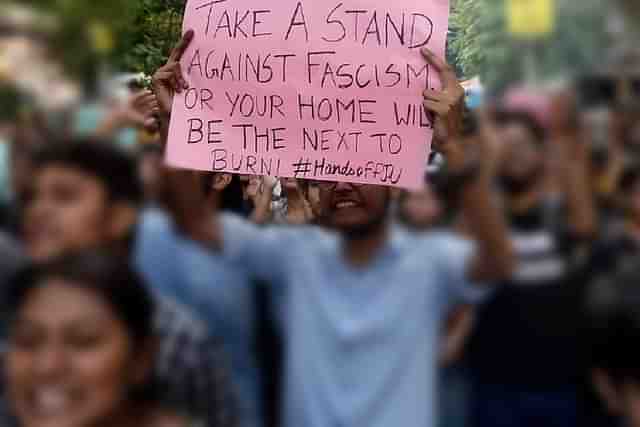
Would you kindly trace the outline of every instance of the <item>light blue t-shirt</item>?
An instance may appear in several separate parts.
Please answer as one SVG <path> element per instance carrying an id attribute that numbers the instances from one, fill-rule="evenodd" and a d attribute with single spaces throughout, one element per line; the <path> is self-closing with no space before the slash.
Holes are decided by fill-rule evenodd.
<path id="1" fill-rule="evenodd" d="M 272 284 L 274 293 L 280 296 L 280 323 L 285 343 L 285 381 L 283 419 L 285 427 L 431 427 L 436 425 L 435 402 L 436 366 L 442 321 L 451 306 L 459 302 L 476 302 L 487 294 L 488 286 L 470 284 L 466 278 L 473 249 L 471 243 L 449 233 L 411 234 L 394 227 L 387 245 L 367 268 L 357 269 L 347 264 L 342 255 L 341 238 L 318 228 L 257 228 L 238 218 L 226 217 L 223 221 L 225 253 L 252 273 Z"/>
<path id="2" fill-rule="evenodd" d="M 142 216 L 136 238 L 136 264 L 154 290 L 175 299 L 192 310 L 206 323 L 212 333 L 220 338 L 231 363 L 233 384 L 236 388 L 238 411 L 241 427 L 259 427 L 263 426 L 262 393 L 262 381 L 254 348 L 257 330 L 252 284 L 246 270 L 236 266 L 221 253 L 213 252 L 185 239 L 175 229 L 171 220 L 162 210 L 148 209 Z"/>

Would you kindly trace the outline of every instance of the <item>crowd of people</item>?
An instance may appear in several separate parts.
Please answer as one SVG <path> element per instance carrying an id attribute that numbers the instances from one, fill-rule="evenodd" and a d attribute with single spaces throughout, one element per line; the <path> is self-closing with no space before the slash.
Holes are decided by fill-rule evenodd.
<path id="1" fill-rule="evenodd" d="M 175 170 L 163 165 L 173 96 L 187 88 L 179 63 L 193 36 L 188 32 L 155 75 L 150 91 L 133 85 L 127 102 L 112 107 L 90 131 L 80 134 L 67 126 L 50 126 L 38 115 L 30 115 L 1 127 L 9 135 L 11 199 L 0 211 L 0 270 L 2 314 L 0 333 L 0 425 L 22 427 L 96 427 L 101 426 L 308 427 L 499 427 L 640 426 L 640 365 L 636 340 L 640 340 L 640 98 L 623 94 L 624 76 L 607 77 L 616 88 L 616 96 L 586 97 L 585 85 L 568 85 L 563 89 L 511 92 L 470 111 L 453 68 L 427 49 L 422 54 L 444 83 L 441 91 L 424 90 L 424 106 L 433 116 L 434 142 L 424 189 L 412 192 L 372 185 Z M 126 149 L 115 142 L 123 130 L 135 128 L 145 141 Z"/>

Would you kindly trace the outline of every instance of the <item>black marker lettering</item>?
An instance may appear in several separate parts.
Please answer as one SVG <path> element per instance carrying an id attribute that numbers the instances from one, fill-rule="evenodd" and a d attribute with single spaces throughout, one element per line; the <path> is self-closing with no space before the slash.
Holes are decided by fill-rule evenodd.
<path id="1" fill-rule="evenodd" d="M 362 64 L 357 69 L 355 78 L 357 86 L 362 89 L 367 87 L 371 84 L 371 80 L 370 79 L 365 83 L 361 83 L 360 78 L 360 73 L 362 69 L 366 68 L 366 64 Z"/>
<path id="2" fill-rule="evenodd" d="M 407 64 L 407 88 L 411 88 L 412 76 L 418 78 L 424 74 L 425 78 L 424 84 L 419 85 L 422 87 L 427 87 L 429 80 L 429 67 L 426 63 L 420 71 L 416 71 L 414 67 L 410 64 Z"/>
<path id="3" fill-rule="evenodd" d="M 333 84 L 333 87 L 337 87 L 337 82 L 336 84 L 334 73 L 330 63 L 326 62 L 325 69 L 321 83 L 321 88 L 325 88 L 327 76 L 328 78 L 329 76 Z"/>
<path id="4" fill-rule="evenodd" d="M 190 110 L 194 109 L 197 104 L 198 98 L 197 89 L 193 88 L 189 88 L 186 92 L 184 96 L 185 107 L 189 110 Z M 190 102 L 190 99 L 194 100 L 192 101 L 194 102 Z"/>
<path id="5" fill-rule="evenodd" d="M 286 140 L 277 133 L 286 131 L 286 128 L 275 128 L 273 129 L 272 130 L 272 142 L 273 150 L 276 151 L 281 149 L 285 149 L 287 147 L 284 145 L 278 145 L 278 143 L 283 142 Z"/>
<path id="6" fill-rule="evenodd" d="M 411 114 L 411 105 L 408 105 L 407 110 L 407 112 L 406 116 L 400 114 L 399 107 L 397 102 L 394 102 L 394 110 L 396 125 L 398 126 L 405 125 L 409 125 L 410 118 Z"/>
<path id="7" fill-rule="evenodd" d="M 390 27 L 392 27 L 402 46 L 406 45 L 405 44 L 405 13 L 402 14 L 402 21 L 401 30 L 399 30 L 389 13 L 387 13 L 385 23 L 385 33 L 386 37 L 385 42 L 385 46 L 389 48 L 389 43 Z"/>
<path id="8" fill-rule="evenodd" d="M 332 104 L 330 100 L 326 98 L 322 99 L 318 106 L 318 119 L 321 121 L 327 121 L 332 117 L 333 113 L 333 109 Z M 323 114 L 323 106 L 325 106 L 326 114 Z"/>
<path id="9" fill-rule="evenodd" d="M 289 40 L 289 38 L 294 27 L 301 26 L 304 28 L 305 34 L 305 38 L 306 42 L 309 42 L 309 33 L 303 9 L 302 2 L 298 2 L 294 13 L 287 31 L 285 38 L 285 40 Z M 296 20 L 298 17 L 299 14 L 302 20 Z"/>
<path id="10" fill-rule="evenodd" d="M 232 125 L 232 128 L 242 128 L 243 132 L 243 148 L 246 152 L 247 148 L 248 138 L 247 132 L 247 129 L 251 128 L 254 126 L 250 124 L 240 124 L 238 125 Z"/>
<path id="11" fill-rule="evenodd" d="M 252 96 L 248 94 L 245 94 L 240 102 L 240 111 L 241 115 L 248 118 L 248 117 L 252 116 L 255 110 L 255 102 Z"/>
<path id="12" fill-rule="evenodd" d="M 358 42 L 358 31 L 359 19 L 359 15 L 364 14 L 368 13 L 367 12 L 366 10 L 346 10 L 345 13 L 346 15 L 353 14 L 354 16 L 354 41 Z"/>
<path id="13" fill-rule="evenodd" d="M 257 163 L 257 159 L 256 157 L 252 155 L 248 155 L 246 159 L 246 170 L 252 172 L 253 175 L 258 175 L 258 173 L 255 168 L 255 167 Z"/>
<path id="14" fill-rule="evenodd" d="M 236 107 L 240 98 L 240 94 L 236 94 L 235 99 L 232 99 L 229 93 L 230 92 L 225 92 L 226 97 L 232 107 L 230 115 L 230 117 L 233 117 L 235 113 L 236 109 Z"/>
<path id="15" fill-rule="evenodd" d="M 321 151 L 327 151 L 331 150 L 331 148 L 329 144 L 329 139 L 327 135 L 334 131 L 330 129 L 326 129 L 321 131 Z"/>
<path id="16" fill-rule="evenodd" d="M 338 123 L 341 123 L 341 110 L 348 114 L 350 110 L 351 116 L 351 123 L 355 123 L 356 113 L 355 104 L 355 100 L 352 99 L 349 103 L 345 104 L 339 99 L 337 99 L 336 104 L 336 111 L 337 119 Z"/>
<path id="17" fill-rule="evenodd" d="M 208 110 L 214 111 L 214 109 L 209 103 L 209 101 L 213 100 L 214 96 L 213 92 L 210 90 L 206 88 L 205 88 L 201 90 L 200 96 L 200 100 L 201 110 L 204 110 L 205 105 L 210 109 Z"/>
<path id="18" fill-rule="evenodd" d="M 229 14 L 228 13 L 227 11 L 224 11 L 220 18 L 219 22 L 214 34 L 214 39 L 217 38 L 218 32 L 219 30 L 223 29 L 227 29 L 228 37 L 230 39 L 233 37 Z"/>
<path id="19" fill-rule="evenodd" d="M 213 130 L 214 126 L 218 124 L 223 123 L 223 121 L 221 120 L 210 120 L 212 121 L 208 121 L 208 139 L 207 143 L 210 144 L 217 144 L 222 143 L 222 140 L 216 139 L 214 138 L 221 135 L 221 132 Z"/>
<path id="20" fill-rule="evenodd" d="M 211 67 L 209 66 L 209 62 L 216 51 L 214 49 L 207 54 L 207 57 L 205 63 L 205 70 L 206 76 L 209 80 L 215 77 L 218 77 L 218 71 L 215 67 Z"/>
<path id="21" fill-rule="evenodd" d="M 222 69 L 220 73 L 220 77 L 223 81 L 224 80 L 225 72 L 228 70 L 231 76 L 231 80 L 235 80 L 235 79 L 228 54 L 225 54 Z"/>
<path id="22" fill-rule="evenodd" d="M 338 86 L 341 89 L 346 89 L 352 87 L 354 83 L 354 77 L 352 74 L 348 73 L 342 73 L 342 69 L 346 67 L 350 67 L 352 65 L 350 64 L 342 64 L 337 68 L 336 75 L 339 79 L 340 78 L 348 79 L 349 83 L 343 83 Z"/>
<path id="23" fill-rule="evenodd" d="M 227 167 L 227 151 L 224 149 L 216 149 L 212 151 L 212 171 L 224 171 Z"/>
<path id="24" fill-rule="evenodd" d="M 281 108 L 284 104 L 284 99 L 279 95 L 272 95 L 271 98 L 271 110 L 270 117 L 273 118 L 274 116 L 274 111 L 278 111 L 282 117 L 285 117 L 285 114 Z"/>
<path id="25" fill-rule="evenodd" d="M 385 74 L 388 75 L 395 75 L 396 77 L 396 81 L 385 86 L 390 88 L 394 87 L 400 83 L 402 79 L 401 73 L 397 71 L 391 71 L 395 68 L 396 64 L 390 64 L 386 70 Z"/>
<path id="26" fill-rule="evenodd" d="M 204 8 L 209 7 L 208 15 L 207 20 L 205 31 L 205 35 L 208 35 L 210 27 L 210 23 L 214 5 L 216 4 L 225 2 L 227 0 L 214 0 L 216 1 L 211 1 L 209 2 L 196 7 L 196 11 Z"/>
<path id="27" fill-rule="evenodd" d="M 370 21 L 362 41 L 362 45 L 365 45 L 369 36 L 371 35 L 375 35 L 379 46 L 382 44 L 381 40 L 381 36 L 378 23 L 377 16 L 377 11 L 374 11 L 373 15 Z"/>
<path id="28" fill-rule="evenodd" d="M 287 63 L 288 58 L 296 57 L 298 55 L 294 54 L 282 54 L 278 55 L 274 55 L 274 58 L 278 58 L 278 59 L 282 58 L 282 82 L 286 84 L 287 78 L 286 80 L 288 70 Z"/>
<path id="29" fill-rule="evenodd" d="M 188 141 L 186 142 L 189 144 L 193 144 L 198 143 L 202 141 L 204 137 L 203 129 L 203 121 L 194 117 L 193 119 L 188 119 L 189 127 Z M 196 135 L 195 140 L 193 137 L 195 133 Z M 194 128 L 194 124 L 198 126 Z"/>
<path id="30" fill-rule="evenodd" d="M 312 82 L 312 70 L 315 68 L 320 66 L 321 64 L 311 62 L 313 56 L 330 55 L 335 55 L 337 51 L 319 51 L 315 52 L 308 52 L 307 55 L 307 64 L 308 82 L 311 86 Z"/>
<path id="31" fill-rule="evenodd" d="M 310 103 L 306 103 L 304 102 L 301 94 L 298 94 L 298 102 L 299 116 L 300 120 L 304 119 L 304 109 L 310 109 L 311 111 L 311 119 L 315 120 L 315 111 L 314 98 L 312 95 Z"/>
<path id="32" fill-rule="evenodd" d="M 414 13 L 412 17 L 411 42 L 410 49 L 420 48 L 427 45 L 430 41 L 433 34 L 433 29 L 434 25 L 432 20 L 428 17 L 422 14 Z M 422 18 L 427 24 L 429 28 L 428 32 L 424 40 L 420 41 L 415 41 L 416 34 L 416 30 L 417 22 L 418 18 Z"/>
<path id="33" fill-rule="evenodd" d="M 324 41 L 332 43 L 339 42 L 345 39 L 347 35 L 346 28 L 343 23 L 339 20 L 335 19 L 331 19 L 333 15 L 337 10 L 343 6 L 343 3 L 339 3 L 330 13 L 327 17 L 326 23 L 332 25 L 339 25 L 341 28 L 341 34 L 334 39 L 330 39 L 323 36 L 322 38 Z"/>
<path id="34" fill-rule="evenodd" d="M 395 155 L 399 154 L 402 150 L 402 141 L 401 137 L 397 134 L 392 134 L 389 139 L 389 150 L 390 154 Z"/>
<path id="35" fill-rule="evenodd" d="M 316 152 L 318 149 L 318 135 L 317 131 L 313 131 L 313 136 L 308 129 L 304 128 L 303 129 L 303 149 L 307 151 L 307 142 Z"/>
<path id="36" fill-rule="evenodd" d="M 269 10 L 256 10 L 258 11 L 253 11 L 253 22 L 252 29 L 253 29 L 252 33 L 254 38 L 272 35 L 273 33 L 270 32 L 260 33 L 257 32 L 257 27 L 258 25 L 264 23 L 258 19 L 258 15 L 271 13 L 271 11 Z"/>
<path id="37" fill-rule="evenodd" d="M 187 71 L 188 76 L 189 75 L 193 74 L 192 73 L 193 68 L 197 66 L 199 72 L 201 77 L 203 77 L 203 72 L 201 62 L 200 54 L 200 50 L 196 49 L 193 56 Z"/>
<path id="38" fill-rule="evenodd" d="M 365 109 L 368 104 L 376 104 L 376 100 L 360 100 L 358 101 L 359 109 L 359 119 L 360 123 L 374 124 L 378 122 L 375 120 L 367 119 L 364 117 L 368 116 L 372 116 L 374 113 Z"/>
<path id="39" fill-rule="evenodd" d="M 234 38 L 238 38 L 238 33 L 240 33 L 246 38 L 248 38 L 248 34 L 242 29 L 242 25 L 246 19 L 250 14 L 249 10 L 243 15 L 241 19 L 239 19 L 239 11 L 236 11 L 235 16 L 234 25 L 233 36 Z"/>

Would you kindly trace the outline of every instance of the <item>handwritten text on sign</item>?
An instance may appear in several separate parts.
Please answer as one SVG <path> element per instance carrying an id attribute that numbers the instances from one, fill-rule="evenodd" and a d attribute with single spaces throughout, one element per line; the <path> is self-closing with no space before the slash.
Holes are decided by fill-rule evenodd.
<path id="1" fill-rule="evenodd" d="M 422 90 L 439 87 L 438 79 L 420 54 L 420 48 L 428 47 L 439 55 L 444 54 L 448 15 L 448 0 L 322 0 L 189 0 L 185 13 L 184 28 L 195 30 L 195 39 L 182 58 L 183 73 L 191 88 L 175 97 L 168 149 L 168 162 L 174 166 L 201 170 L 416 187 L 422 182 L 431 133 L 431 120 L 422 106 Z"/>

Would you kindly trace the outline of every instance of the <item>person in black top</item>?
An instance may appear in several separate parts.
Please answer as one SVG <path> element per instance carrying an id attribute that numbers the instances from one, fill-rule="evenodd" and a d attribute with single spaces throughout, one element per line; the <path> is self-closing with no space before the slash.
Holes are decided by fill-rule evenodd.
<path id="1" fill-rule="evenodd" d="M 584 301 L 582 332 L 584 348 L 593 385 L 610 414 L 621 418 L 621 424 L 608 420 L 597 425 L 604 427 L 620 425 L 631 427 L 640 427 L 640 358 L 640 287 L 640 258 L 636 255 L 628 255 L 620 258 L 613 270 L 597 277 L 590 285 Z"/>
<path id="2" fill-rule="evenodd" d="M 586 182 L 587 149 L 578 142 L 577 131 L 565 120 L 567 107 L 559 106 L 553 128 L 552 143 L 559 144 L 567 158 L 562 182 L 567 190 L 561 197 L 555 197 L 545 188 L 545 132 L 533 115 L 523 111 L 502 111 L 495 114 L 493 135 L 504 151 L 498 164 L 505 204 L 511 227 L 511 237 L 517 260 L 514 275 L 489 301 L 478 309 L 475 329 L 469 343 L 468 353 L 473 381 L 471 420 L 475 427 L 567 427 L 577 425 L 577 395 L 580 372 L 577 362 L 577 312 L 578 306 L 577 283 L 571 278 L 581 263 L 583 241 L 594 234 L 595 220 Z"/>

